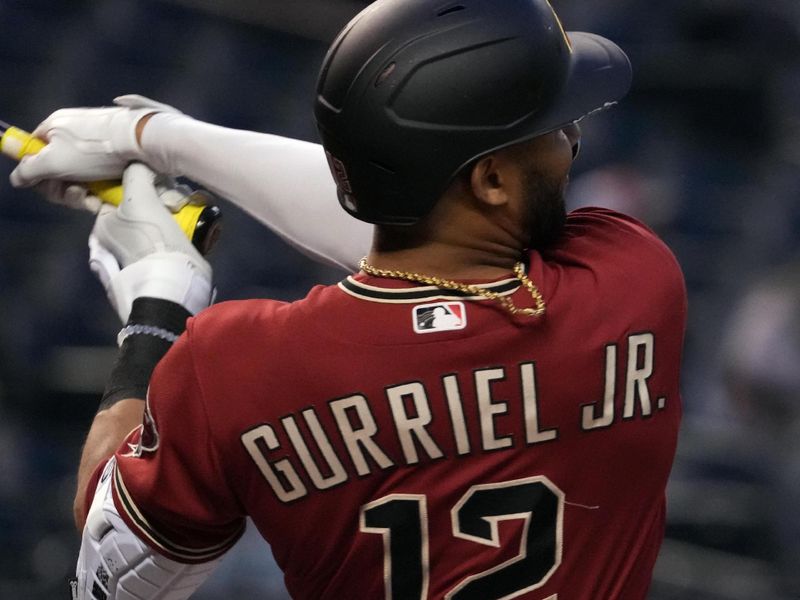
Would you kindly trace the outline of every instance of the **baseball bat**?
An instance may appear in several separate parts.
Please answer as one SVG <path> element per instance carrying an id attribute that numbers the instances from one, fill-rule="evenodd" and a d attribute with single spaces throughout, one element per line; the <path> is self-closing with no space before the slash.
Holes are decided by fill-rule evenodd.
<path id="1" fill-rule="evenodd" d="M 201 204 L 187 204 L 172 215 L 182 230 L 202 254 L 207 254 L 217 241 L 221 228 L 221 212 L 218 206 Z M 46 146 L 46 142 L 21 129 L 0 121 L 0 152 L 18 161 L 27 155 L 36 154 Z M 108 180 L 104 181 L 90 182 L 84 183 L 90 193 L 106 203 L 118 206 L 124 199 L 121 181 Z"/>

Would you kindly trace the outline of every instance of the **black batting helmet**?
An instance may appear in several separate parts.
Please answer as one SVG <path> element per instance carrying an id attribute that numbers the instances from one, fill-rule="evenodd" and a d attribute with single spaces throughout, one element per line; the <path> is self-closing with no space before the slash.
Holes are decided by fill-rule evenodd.
<path id="1" fill-rule="evenodd" d="M 458 172 L 481 155 L 559 129 L 617 101 L 631 88 L 631 68 L 625 53 L 610 41 L 590 33 L 566 33 L 548 0 L 378 0 L 356 16 L 334 41 L 324 61 L 318 83 L 314 115 L 337 183 L 341 205 L 354 217 L 376 224 L 413 224 L 428 213 Z"/>

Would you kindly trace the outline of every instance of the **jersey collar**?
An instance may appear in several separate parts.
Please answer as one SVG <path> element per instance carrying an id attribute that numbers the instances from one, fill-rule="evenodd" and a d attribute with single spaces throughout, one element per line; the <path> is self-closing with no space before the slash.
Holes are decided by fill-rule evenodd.
<path id="1" fill-rule="evenodd" d="M 364 275 L 352 275 L 338 283 L 338 287 L 347 294 L 360 299 L 375 302 L 402 304 L 406 303 L 413 304 L 429 300 L 468 300 L 472 301 L 487 300 L 484 296 L 471 295 L 465 292 L 444 289 L 434 286 L 415 286 L 411 283 L 388 279 L 376 279 L 383 282 L 401 285 L 405 287 L 385 287 L 367 284 L 363 281 Z M 483 284 L 474 284 L 478 287 L 505 296 L 513 294 L 521 285 L 517 278 L 513 277 Z"/>

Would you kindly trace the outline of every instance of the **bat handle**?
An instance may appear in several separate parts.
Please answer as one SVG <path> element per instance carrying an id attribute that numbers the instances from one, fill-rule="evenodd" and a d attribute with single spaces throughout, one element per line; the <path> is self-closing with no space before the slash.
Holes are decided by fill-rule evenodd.
<path id="1" fill-rule="evenodd" d="M 120 181 L 116 180 L 105 180 L 101 181 L 90 182 L 86 184 L 87 188 L 91 194 L 99 198 L 104 202 L 118 207 L 122 202 L 124 197 L 122 185 Z"/>

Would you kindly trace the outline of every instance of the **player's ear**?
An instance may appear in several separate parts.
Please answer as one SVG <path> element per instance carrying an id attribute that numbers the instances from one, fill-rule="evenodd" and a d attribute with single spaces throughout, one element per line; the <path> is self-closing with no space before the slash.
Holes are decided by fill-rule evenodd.
<path id="1" fill-rule="evenodd" d="M 492 153 L 478 160 L 472 168 L 469 180 L 470 187 L 473 194 L 478 200 L 490 206 L 500 206 L 506 204 L 509 200 L 509 190 L 508 186 L 511 176 L 508 159 L 499 153 Z"/>

